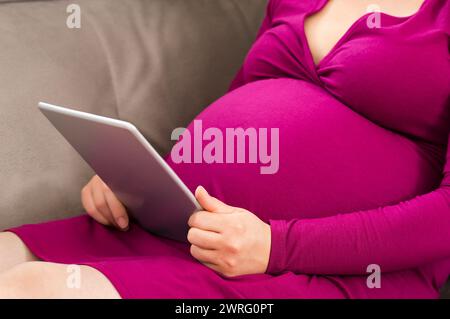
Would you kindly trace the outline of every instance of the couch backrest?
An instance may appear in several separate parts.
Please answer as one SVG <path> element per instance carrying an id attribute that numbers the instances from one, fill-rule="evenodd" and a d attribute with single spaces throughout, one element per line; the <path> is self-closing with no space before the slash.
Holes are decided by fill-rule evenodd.
<path id="1" fill-rule="evenodd" d="M 81 10 L 81 28 L 69 29 L 66 24 L 69 13 L 65 10 L 73 1 L 0 1 L 0 46 L 2 50 L 0 58 L 0 179 L 3 185 L 0 194 L 0 228 L 70 215 L 81 211 L 79 191 L 93 173 L 65 141 L 37 110 L 37 102 L 42 100 L 108 116 L 116 117 L 133 122 L 163 154 L 170 149 L 170 133 L 174 127 L 184 126 L 207 105 L 224 93 L 250 45 L 263 15 L 266 0 L 77 0 Z"/>

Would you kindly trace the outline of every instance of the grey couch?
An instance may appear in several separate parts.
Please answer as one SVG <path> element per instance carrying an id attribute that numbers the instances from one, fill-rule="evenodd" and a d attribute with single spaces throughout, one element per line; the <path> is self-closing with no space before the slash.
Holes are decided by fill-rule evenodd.
<path id="1" fill-rule="evenodd" d="M 253 40 L 264 13 L 266 0 L 70 0 L 36 1 L 0 0 L 0 177 L 2 188 L 0 192 L 0 229 L 22 224 L 72 216 L 81 213 L 80 190 L 93 173 L 82 160 L 37 110 L 36 103 L 42 100 L 133 122 L 163 155 L 171 148 L 170 133 L 174 127 L 184 126 L 207 105 L 225 92 Z M 66 26 L 67 5 L 77 3 L 81 9 L 81 29 L 71 29 Z"/>
<path id="2" fill-rule="evenodd" d="M 80 189 L 92 175 L 92 171 L 36 109 L 37 102 L 42 100 L 133 122 L 162 153 L 168 152 L 171 144 L 170 134 L 174 127 L 184 126 L 206 106 L 224 93 L 250 46 L 264 13 L 265 0 L 128 0 L 8 1 L 0 0 L 0 176 L 2 183 L 0 194 L 0 229 L 16 225 L 70 216 L 80 212 Z M 81 29 L 70 29 L 66 26 L 67 6 L 75 2 L 81 7 Z"/>

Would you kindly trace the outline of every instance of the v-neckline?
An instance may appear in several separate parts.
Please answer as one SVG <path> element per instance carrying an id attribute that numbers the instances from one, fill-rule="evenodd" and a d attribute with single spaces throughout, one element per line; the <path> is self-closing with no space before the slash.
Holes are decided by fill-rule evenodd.
<path id="1" fill-rule="evenodd" d="M 305 47 L 309 61 L 316 72 L 320 69 L 325 62 L 327 62 L 332 55 L 347 39 L 352 33 L 355 28 L 359 25 L 362 20 L 366 18 L 374 12 L 368 12 L 364 14 L 354 21 L 350 26 L 337 41 L 325 55 L 316 63 L 314 59 L 308 39 L 306 35 L 305 26 L 305 22 L 307 18 L 323 10 L 330 0 L 322 0 L 322 3 L 312 10 L 307 12 L 303 15 L 301 23 L 302 25 L 302 34 Z M 430 0 L 424 0 L 420 6 L 417 11 L 410 15 L 401 17 L 388 14 L 381 11 L 379 13 L 382 17 L 406 21 L 409 20 L 419 14 Z"/>

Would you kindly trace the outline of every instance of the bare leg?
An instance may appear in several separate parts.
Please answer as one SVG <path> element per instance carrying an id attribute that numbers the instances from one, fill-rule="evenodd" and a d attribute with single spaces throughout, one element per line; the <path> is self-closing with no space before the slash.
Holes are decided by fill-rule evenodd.
<path id="1" fill-rule="evenodd" d="M 60 298 L 67 299 L 84 298 L 94 298 L 117 299 L 121 297 L 114 287 L 102 273 L 91 267 L 85 266 L 70 266 L 62 264 L 43 262 L 27 262 L 18 265 L 0 275 L 0 299 L 9 298 Z"/>
<path id="2" fill-rule="evenodd" d="M 10 269 L 15 266 L 25 262 L 36 261 L 39 259 L 32 254 L 30 250 L 26 246 L 18 236 L 10 232 L 0 232 L 0 274 Z"/>

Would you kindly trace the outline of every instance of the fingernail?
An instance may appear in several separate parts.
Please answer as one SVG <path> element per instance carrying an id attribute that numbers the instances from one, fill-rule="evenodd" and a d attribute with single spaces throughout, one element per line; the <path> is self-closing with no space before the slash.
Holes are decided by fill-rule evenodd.
<path id="1" fill-rule="evenodd" d="M 128 224 L 127 220 L 123 217 L 120 217 L 117 219 L 117 223 L 119 227 L 123 230 L 126 230 L 128 228 Z"/>
<path id="2" fill-rule="evenodd" d="M 205 192 L 207 195 L 208 193 L 204 187 L 200 185 L 196 188 L 195 194 L 197 195 L 201 192 Z"/>

